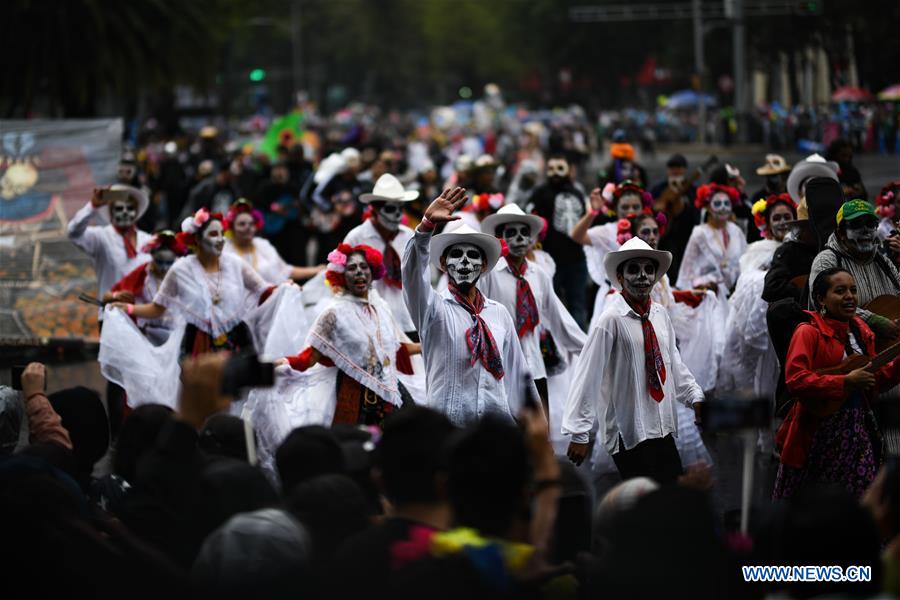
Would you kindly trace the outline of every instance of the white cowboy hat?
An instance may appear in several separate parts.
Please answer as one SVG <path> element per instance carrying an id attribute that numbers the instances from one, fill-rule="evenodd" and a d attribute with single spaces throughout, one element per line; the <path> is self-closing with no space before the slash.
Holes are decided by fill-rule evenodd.
<path id="1" fill-rule="evenodd" d="M 766 176 L 786 173 L 790 171 L 791 167 L 782 156 L 775 154 L 767 154 L 765 158 L 766 164 L 756 169 L 756 174 L 762 176 Z"/>
<path id="2" fill-rule="evenodd" d="M 149 207 L 149 197 L 141 190 L 131 186 L 122 184 L 113 184 L 108 188 L 112 191 L 126 191 L 129 197 L 135 200 L 138 204 L 137 211 L 137 216 L 136 220 L 141 218 Z M 109 211 L 109 205 L 103 205 L 98 209 L 101 215 L 108 223 L 112 223 Z"/>
<path id="3" fill-rule="evenodd" d="M 399 202 L 407 202 L 415 200 L 419 197 L 419 191 L 407 191 L 396 177 L 390 174 L 383 174 L 377 180 L 371 193 L 361 194 L 359 198 L 360 202 L 367 203 L 374 201 Z"/>
<path id="4" fill-rule="evenodd" d="M 501 256 L 501 248 L 499 240 L 492 235 L 481 233 L 464 224 L 455 228 L 452 232 L 439 234 L 432 237 L 430 244 L 430 254 L 432 264 L 441 271 L 440 259 L 447 248 L 456 244 L 467 243 L 477 246 L 485 253 L 486 261 L 486 272 L 492 271 Z"/>
<path id="5" fill-rule="evenodd" d="M 498 226 L 509 223 L 525 223 L 529 225 L 532 237 L 536 237 L 540 232 L 543 226 L 543 220 L 541 217 L 524 213 L 518 205 L 514 204 L 507 204 L 502 207 L 495 213 L 486 217 L 481 223 L 481 229 L 483 233 L 494 235 Z"/>
<path id="6" fill-rule="evenodd" d="M 672 254 L 667 251 L 654 250 L 645 242 L 639 238 L 635 237 L 625 242 L 618 251 L 609 252 L 604 259 L 604 265 L 608 280 L 617 289 L 621 289 L 617 276 L 617 270 L 618 266 L 628 260 L 636 258 L 648 258 L 657 262 L 658 266 L 654 283 L 658 282 L 671 266 Z"/>
<path id="7" fill-rule="evenodd" d="M 787 190 L 793 200 L 799 204 L 801 200 L 800 187 L 807 179 L 815 177 L 825 177 L 838 181 L 838 163 L 831 161 L 826 161 L 825 158 L 818 154 L 813 154 L 794 166 L 787 180 Z"/>

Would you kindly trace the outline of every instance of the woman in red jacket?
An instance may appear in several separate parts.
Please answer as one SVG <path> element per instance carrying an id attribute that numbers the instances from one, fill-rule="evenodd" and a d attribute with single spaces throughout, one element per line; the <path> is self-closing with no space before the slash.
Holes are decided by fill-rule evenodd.
<path id="1" fill-rule="evenodd" d="M 900 382 L 900 369 L 896 360 L 873 372 L 861 368 L 844 375 L 821 375 L 816 370 L 837 366 L 851 354 L 874 355 L 874 333 L 856 314 L 857 292 L 854 278 L 844 269 L 833 268 L 820 272 L 813 285 L 813 295 L 819 312 L 808 311 L 812 321 L 797 326 L 792 338 L 785 363 L 785 382 L 795 402 L 775 437 L 782 456 L 773 494 L 774 499 L 791 497 L 799 488 L 812 484 L 838 484 L 859 497 L 872 481 L 883 459 L 882 441 L 871 407 L 871 401 L 878 392 L 889 389 Z M 819 417 L 815 414 L 827 402 L 840 403 L 840 408 L 829 416 Z"/>

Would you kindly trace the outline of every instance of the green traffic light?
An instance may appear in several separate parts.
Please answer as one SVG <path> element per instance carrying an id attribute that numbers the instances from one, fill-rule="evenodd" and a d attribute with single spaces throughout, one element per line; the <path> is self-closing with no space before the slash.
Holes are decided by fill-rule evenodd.
<path id="1" fill-rule="evenodd" d="M 256 68 L 252 70 L 249 75 L 249 79 L 252 81 L 257 82 L 264 80 L 266 76 L 265 70 Z"/>

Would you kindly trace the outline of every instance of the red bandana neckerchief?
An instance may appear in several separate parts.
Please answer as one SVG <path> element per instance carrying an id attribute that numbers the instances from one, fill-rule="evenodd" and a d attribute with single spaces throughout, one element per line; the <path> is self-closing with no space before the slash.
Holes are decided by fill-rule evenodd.
<path id="1" fill-rule="evenodd" d="M 475 302 L 470 302 L 467 296 L 461 292 L 451 280 L 448 288 L 452 295 L 463 308 L 473 316 L 473 326 L 466 331 L 466 341 L 469 349 L 472 354 L 470 366 L 474 366 L 479 359 L 485 369 L 489 372 L 498 380 L 503 379 L 504 371 L 498 347 L 487 324 L 479 314 L 484 307 L 484 298 L 479 289 L 475 288 Z"/>
<path id="2" fill-rule="evenodd" d="M 516 301 L 515 324 L 519 338 L 534 330 L 540 320 L 535 298 L 531 289 L 530 285 L 524 276 L 528 268 L 527 260 L 522 260 L 521 267 L 517 267 L 508 261 L 507 264 L 510 270 L 517 280 L 516 293 Z"/>
<path id="3" fill-rule="evenodd" d="M 123 239 L 126 252 L 128 258 L 134 258 L 137 254 L 137 252 L 134 244 L 131 240 L 131 234 L 135 234 L 136 238 L 136 227 L 132 225 L 130 227 L 122 228 L 114 225 L 114 228 L 120 235 Z"/>
<path id="4" fill-rule="evenodd" d="M 626 294 L 621 295 L 630 308 L 640 317 L 644 341 L 645 367 L 648 392 L 655 401 L 660 402 L 664 397 L 663 385 L 666 380 L 666 369 L 655 331 L 649 317 L 652 304 L 649 298 L 644 304 L 640 305 Z"/>
<path id="5" fill-rule="evenodd" d="M 401 267 L 401 261 L 399 255 L 390 243 L 397 235 L 399 231 L 389 231 L 380 225 L 374 218 L 372 222 L 375 229 L 385 243 L 385 250 L 383 254 L 383 262 L 385 269 L 385 274 L 383 279 L 387 285 L 398 289 L 402 289 Z"/>

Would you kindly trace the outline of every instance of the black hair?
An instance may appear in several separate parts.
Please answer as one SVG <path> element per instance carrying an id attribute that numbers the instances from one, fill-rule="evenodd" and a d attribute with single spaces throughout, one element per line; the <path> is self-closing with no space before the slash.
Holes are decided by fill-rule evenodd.
<path id="1" fill-rule="evenodd" d="M 385 421 L 383 433 L 379 446 L 379 458 L 386 496 L 395 504 L 417 502 L 432 503 L 440 499 L 435 486 L 435 477 L 444 467 L 445 445 L 456 429 L 444 414 L 425 407 L 413 406 L 393 414 Z"/>
<path id="2" fill-rule="evenodd" d="M 638 237 L 638 231 L 642 222 L 646 220 L 650 220 L 659 227 L 659 224 L 655 216 L 648 214 L 644 213 L 640 213 L 631 220 L 631 233 L 633 237 Z"/>
<path id="3" fill-rule="evenodd" d="M 341 544 L 351 536 L 363 530 L 368 524 L 367 504 L 363 493 L 359 486 L 348 476 L 340 474 L 328 474 L 312 478 L 296 486 L 288 496 L 286 502 L 287 510 L 305 526 L 312 537 L 313 545 L 316 549 L 316 562 L 327 563 Z"/>
<path id="4" fill-rule="evenodd" d="M 458 525 L 476 529 L 485 536 L 506 537 L 510 527 L 523 508 L 525 489 L 531 475 L 526 447 L 521 430 L 509 421 L 497 416 L 489 414 L 476 424 L 468 428 L 451 452 L 448 482 L 451 502 Z"/>
<path id="5" fill-rule="evenodd" d="M 568 157 L 565 153 L 561 152 L 552 152 L 547 158 L 547 163 L 551 160 L 562 160 L 569 164 L 570 162 Z"/>
<path id="6" fill-rule="evenodd" d="M 667 161 L 665 166 L 668 168 L 687 168 L 688 164 L 687 159 L 683 155 L 679 154 L 674 154 Z"/>
<path id="7" fill-rule="evenodd" d="M 105 455 L 109 445 L 109 423 L 99 393 L 95 390 L 80 386 L 56 392 L 48 396 L 49 402 L 62 421 L 62 425 L 68 430 L 73 446 L 72 450 L 80 470 L 87 475 L 91 473 L 95 463 Z"/>
<path id="8" fill-rule="evenodd" d="M 345 469 L 344 456 L 340 445 L 335 435 L 325 427 L 314 425 L 294 429 L 276 451 L 275 458 L 276 466 L 283 490 L 286 494 L 295 486 L 304 481 L 320 475 L 334 473 L 343 473 Z"/>
<path id="9" fill-rule="evenodd" d="M 147 404 L 138 407 L 132 411 L 122 424 L 112 457 L 113 472 L 130 483 L 134 483 L 139 459 L 152 448 L 162 428 L 172 417 L 173 412 L 171 408 L 158 404 Z"/>
<path id="10" fill-rule="evenodd" d="M 838 267 L 831 267 L 820 272 L 816 277 L 811 288 L 811 294 L 814 302 L 817 308 L 820 307 L 820 297 L 824 297 L 830 286 L 830 281 L 831 277 L 839 273 L 846 273 L 852 275 L 845 269 Z"/>
<path id="11" fill-rule="evenodd" d="M 617 276 L 623 275 L 624 271 L 624 267 L 626 263 L 635 259 L 629 259 L 624 261 L 617 265 L 616 272 Z M 659 263 L 657 260 L 648 258 L 655 266 L 655 268 L 658 272 L 659 268 Z"/>
<path id="12" fill-rule="evenodd" d="M 209 418 L 201 431 L 198 441 L 198 447 L 208 455 L 225 457 L 248 462 L 246 434 L 244 422 L 241 418 L 227 414 L 217 414 Z"/>

